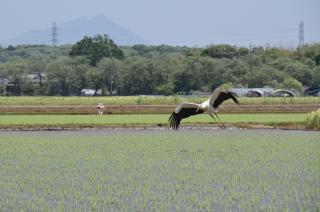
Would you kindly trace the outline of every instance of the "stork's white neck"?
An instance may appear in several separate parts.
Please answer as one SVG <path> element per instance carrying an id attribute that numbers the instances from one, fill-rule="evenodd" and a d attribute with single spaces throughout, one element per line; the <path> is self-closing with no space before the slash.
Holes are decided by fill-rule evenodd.
<path id="1" fill-rule="evenodd" d="M 210 99 L 206 100 L 206 101 L 201 103 L 199 106 L 199 108 L 200 108 L 207 112 L 213 112 L 215 111 L 215 107 L 214 109 L 213 107 L 210 103 Z"/>

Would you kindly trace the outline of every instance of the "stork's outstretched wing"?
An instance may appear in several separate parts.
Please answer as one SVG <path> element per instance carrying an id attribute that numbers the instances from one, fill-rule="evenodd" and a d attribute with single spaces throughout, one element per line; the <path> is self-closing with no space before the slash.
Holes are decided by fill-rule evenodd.
<path id="1" fill-rule="evenodd" d="M 203 110 L 198 108 L 199 106 L 198 104 L 190 103 L 180 103 L 175 110 L 171 115 L 169 118 L 170 128 L 177 130 L 179 126 L 182 119 L 195 115 L 204 113 L 204 111 Z"/>
<path id="2" fill-rule="evenodd" d="M 239 102 L 236 97 L 238 97 L 235 93 L 228 91 L 221 91 L 215 100 L 213 100 L 213 106 L 216 110 L 222 103 L 222 102 L 227 101 L 225 100 L 231 99 L 237 104 L 239 104 Z"/>
<path id="3" fill-rule="evenodd" d="M 209 100 L 210 105 L 213 105 L 214 102 L 220 94 L 221 92 L 221 87 L 219 87 L 215 89 L 212 94 Z"/>

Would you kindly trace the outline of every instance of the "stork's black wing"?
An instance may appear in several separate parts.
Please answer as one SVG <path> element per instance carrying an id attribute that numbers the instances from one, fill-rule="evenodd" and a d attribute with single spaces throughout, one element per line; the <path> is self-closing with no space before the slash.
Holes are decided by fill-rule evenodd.
<path id="1" fill-rule="evenodd" d="M 237 104 L 239 104 L 239 102 L 237 98 L 235 97 L 239 97 L 234 93 L 229 91 L 222 91 L 214 101 L 213 107 L 216 108 L 218 108 L 222 103 L 223 102 L 229 99 L 231 99 Z"/>
<path id="2" fill-rule="evenodd" d="M 183 108 L 177 113 L 173 112 L 169 118 L 170 126 L 171 129 L 177 130 L 179 126 L 182 119 L 189 117 L 193 115 L 201 114 L 205 112 L 204 111 L 200 109 L 194 108 Z"/>

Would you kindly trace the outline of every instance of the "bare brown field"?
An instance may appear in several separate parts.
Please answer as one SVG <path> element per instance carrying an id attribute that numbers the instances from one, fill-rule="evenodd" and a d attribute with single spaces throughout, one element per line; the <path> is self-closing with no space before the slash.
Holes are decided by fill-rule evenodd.
<path id="1" fill-rule="evenodd" d="M 320 104 L 277 104 L 275 105 L 225 105 L 220 108 L 220 113 L 307 113 L 320 108 Z M 97 113 L 95 106 L 91 105 L 64 105 L 62 106 L 0 106 L 0 114 L 93 114 Z M 106 105 L 106 113 L 121 114 L 164 114 L 172 112 L 177 105 Z"/>

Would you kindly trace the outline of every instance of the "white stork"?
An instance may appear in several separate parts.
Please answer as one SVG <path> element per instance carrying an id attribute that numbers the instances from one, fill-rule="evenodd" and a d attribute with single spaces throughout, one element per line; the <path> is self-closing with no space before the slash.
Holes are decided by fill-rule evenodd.
<path id="1" fill-rule="evenodd" d="M 235 93 L 228 91 L 221 91 L 220 87 L 216 89 L 215 90 L 210 98 L 200 104 L 184 102 L 179 104 L 169 118 L 170 126 L 171 129 L 177 130 L 179 126 L 182 119 L 195 115 L 205 113 L 207 113 L 218 123 L 219 127 L 226 129 L 224 125 L 220 120 L 216 113 L 219 106 L 225 101 L 229 99 L 232 99 L 236 104 L 240 104 L 239 103 L 236 97 L 238 97 Z M 217 119 L 222 123 L 220 125 L 215 118 L 212 114 L 212 113 L 216 115 Z"/>

